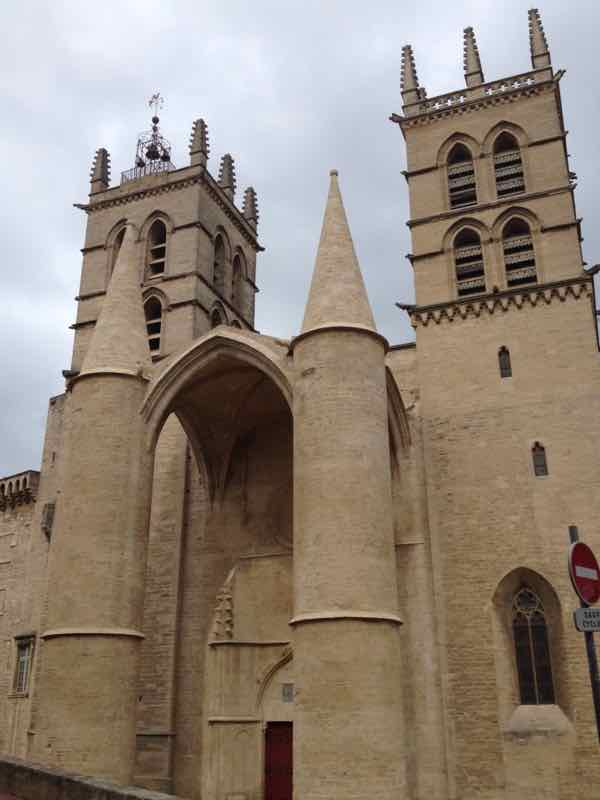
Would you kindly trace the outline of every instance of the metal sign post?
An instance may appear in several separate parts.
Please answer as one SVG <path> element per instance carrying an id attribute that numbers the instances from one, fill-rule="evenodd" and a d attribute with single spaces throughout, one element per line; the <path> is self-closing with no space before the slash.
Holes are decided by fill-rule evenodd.
<path id="1" fill-rule="evenodd" d="M 600 742 L 600 677 L 593 630 L 600 630 L 600 610 L 590 608 L 590 604 L 586 601 L 585 597 L 594 598 L 594 592 L 585 585 L 585 580 L 594 580 L 592 576 L 593 567 L 586 577 L 586 570 L 590 570 L 589 566 L 578 567 L 574 562 L 573 555 L 574 547 L 579 541 L 578 530 L 576 526 L 569 526 L 569 534 L 572 547 L 570 552 L 569 561 L 570 573 L 574 588 L 582 602 L 582 606 L 574 614 L 576 628 L 584 632 L 594 706 L 598 737 Z M 598 593 L 600 593 L 600 575 L 596 569 L 596 580 L 598 584 Z M 581 573 L 584 580 L 583 586 L 576 581 Z"/>

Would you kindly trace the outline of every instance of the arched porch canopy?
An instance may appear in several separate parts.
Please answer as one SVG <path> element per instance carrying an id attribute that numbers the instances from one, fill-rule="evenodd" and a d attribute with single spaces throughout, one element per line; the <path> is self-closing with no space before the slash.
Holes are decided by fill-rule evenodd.
<path id="1" fill-rule="evenodd" d="M 150 383 L 141 410 L 147 426 L 147 447 L 153 451 L 163 425 L 171 412 L 177 416 L 186 432 L 200 469 L 206 469 L 212 496 L 224 483 L 231 453 L 237 440 L 246 435 L 259 420 L 278 413 L 292 413 L 292 383 L 287 344 L 238 329 L 220 326 L 195 342 L 179 355 L 167 361 Z"/>

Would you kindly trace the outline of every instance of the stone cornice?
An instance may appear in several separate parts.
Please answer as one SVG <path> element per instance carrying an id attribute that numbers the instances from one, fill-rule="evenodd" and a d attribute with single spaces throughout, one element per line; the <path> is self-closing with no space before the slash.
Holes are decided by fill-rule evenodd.
<path id="1" fill-rule="evenodd" d="M 533 307 L 543 304 L 548 305 L 555 301 L 564 302 L 570 297 L 576 300 L 582 297 L 591 299 L 593 294 L 593 281 L 591 276 L 582 276 L 577 278 L 507 290 L 471 298 L 464 298 L 442 303 L 425 306 L 413 306 L 397 304 L 397 306 L 408 313 L 413 327 L 426 326 L 432 321 L 437 325 L 443 321 L 452 322 L 473 317 L 477 318 L 484 314 L 492 315 L 497 312 L 506 312 L 511 308 L 520 309 L 526 305 Z"/>
<path id="2" fill-rule="evenodd" d="M 566 185 L 535 192 L 523 193 L 512 195 L 489 202 L 465 206 L 454 209 L 443 211 L 436 214 L 410 219 L 405 224 L 410 228 L 436 221 L 471 216 L 476 213 L 495 208 L 517 206 L 530 201 L 542 198 L 575 191 L 576 184 L 566 184 Z"/>
<path id="3" fill-rule="evenodd" d="M 259 243 L 256 235 L 256 231 L 204 167 L 197 175 L 187 176 L 180 179 L 131 191 L 114 197 L 110 197 L 110 190 L 103 192 L 103 198 L 84 204 L 74 204 L 76 208 L 84 211 L 88 214 L 101 210 L 121 205 L 125 205 L 145 198 L 183 189 L 198 184 L 202 184 L 211 198 L 217 203 L 252 247 L 258 252 L 265 250 Z"/>

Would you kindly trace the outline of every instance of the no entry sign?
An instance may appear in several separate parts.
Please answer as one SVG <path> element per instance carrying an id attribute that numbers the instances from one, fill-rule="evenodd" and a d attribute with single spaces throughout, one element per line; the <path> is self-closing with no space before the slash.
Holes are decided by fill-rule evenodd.
<path id="1" fill-rule="evenodd" d="M 576 542 L 571 547 L 569 554 L 569 570 L 572 583 L 581 600 L 588 605 L 594 605 L 600 598 L 600 567 L 591 549 L 582 542 Z"/>

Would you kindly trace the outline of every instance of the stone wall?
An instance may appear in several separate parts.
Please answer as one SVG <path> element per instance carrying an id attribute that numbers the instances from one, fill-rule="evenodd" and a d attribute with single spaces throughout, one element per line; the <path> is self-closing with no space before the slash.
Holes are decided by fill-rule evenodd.
<path id="1" fill-rule="evenodd" d="M 173 800 L 173 796 L 132 787 L 122 787 L 107 782 L 86 778 L 56 769 L 51 769 L 14 758 L 3 757 L 0 761 L 0 797 L 5 793 L 13 794 L 20 800 L 168 800 Z"/>

